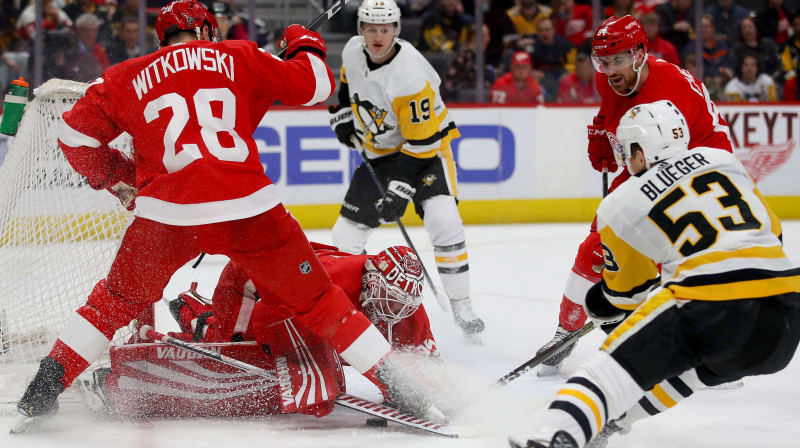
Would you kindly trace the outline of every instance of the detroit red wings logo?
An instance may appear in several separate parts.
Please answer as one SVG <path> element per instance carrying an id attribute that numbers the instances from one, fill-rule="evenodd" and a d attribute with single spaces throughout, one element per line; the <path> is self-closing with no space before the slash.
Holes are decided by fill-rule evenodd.
<path id="1" fill-rule="evenodd" d="M 421 264 L 418 258 L 412 252 L 403 256 L 402 263 L 405 271 L 415 277 L 419 277 L 422 273 Z"/>
<path id="2" fill-rule="evenodd" d="M 778 144 L 755 145 L 748 147 L 738 149 L 735 153 L 737 157 L 745 167 L 754 182 L 758 183 L 760 179 L 764 178 L 772 173 L 785 164 L 794 150 L 795 143 L 792 139 L 786 142 Z"/>

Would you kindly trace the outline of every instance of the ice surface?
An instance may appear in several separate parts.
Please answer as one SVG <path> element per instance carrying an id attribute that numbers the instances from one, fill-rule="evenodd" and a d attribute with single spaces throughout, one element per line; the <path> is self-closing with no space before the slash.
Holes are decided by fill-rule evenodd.
<path id="1" fill-rule="evenodd" d="M 195 419 L 140 421 L 102 421 L 89 414 L 80 404 L 66 402 L 58 416 L 44 424 L 39 433 L 19 436 L 6 435 L 13 417 L 0 416 L 0 447 L 96 448 L 263 447 L 370 447 L 506 447 L 506 435 L 528 429 L 535 413 L 571 373 L 598 348 L 603 336 L 597 331 L 585 336 L 565 365 L 561 376 L 540 379 L 532 372 L 499 389 L 486 393 L 491 383 L 533 356 L 537 348 L 549 339 L 555 329 L 562 288 L 579 243 L 583 240 L 589 224 L 542 224 L 534 225 L 470 226 L 466 228 L 475 311 L 487 322 L 483 346 L 467 345 L 449 316 L 441 311 L 431 293 L 424 299 L 442 357 L 452 367 L 471 404 L 459 421 L 472 436 L 453 440 L 388 423 L 386 428 L 367 427 L 365 415 L 341 408 L 321 419 L 298 415 L 237 419 Z M 785 448 L 800 446 L 800 362 L 796 359 L 783 371 L 771 376 L 747 378 L 742 389 L 701 391 L 663 415 L 637 423 L 631 435 L 611 437 L 609 448 L 723 447 L 728 448 L 760 447 Z M 225 260 L 220 257 L 207 257 L 198 269 L 182 268 L 164 294 L 172 300 L 194 280 L 199 281 L 199 292 L 210 297 Z M 399 231 L 389 225 L 374 233 L 368 248 L 371 254 L 389 245 L 405 244 Z M 796 264 L 800 264 L 800 222 L 784 222 L 785 249 Z M 407 229 L 429 271 L 435 276 L 433 252 L 422 227 Z M 348 371 L 348 393 L 376 400 L 379 392 L 353 371 Z M 164 305 L 160 303 L 156 326 L 163 332 L 177 328 Z M 330 244 L 330 231 L 310 231 L 309 239 Z"/>

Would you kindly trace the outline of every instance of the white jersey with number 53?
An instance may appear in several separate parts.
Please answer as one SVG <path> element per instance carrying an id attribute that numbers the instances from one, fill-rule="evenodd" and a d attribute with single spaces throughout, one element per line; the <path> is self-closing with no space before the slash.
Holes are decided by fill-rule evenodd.
<path id="1" fill-rule="evenodd" d="M 369 64 L 360 36 L 353 36 L 343 49 L 341 81 L 348 87 L 350 103 L 354 112 L 356 131 L 371 158 L 402 151 L 419 158 L 431 158 L 450 140 L 460 135 L 443 102 L 439 90 L 441 81 L 437 73 L 423 55 L 405 40 L 398 40 L 399 48 L 396 55 L 387 63 L 376 67 Z"/>
<path id="2" fill-rule="evenodd" d="M 727 300 L 757 298 L 800 290 L 800 273 L 785 256 L 779 237 L 781 233 L 780 222 L 770 209 L 739 161 L 729 152 L 714 148 L 696 148 L 682 156 L 672 158 L 627 181 L 602 201 L 597 214 L 606 263 L 603 275 L 605 282 L 604 292 L 611 302 L 622 309 L 633 309 L 646 299 L 653 285 L 669 288 L 677 298 L 693 300 Z M 661 264 L 661 277 L 659 282 L 657 264 Z"/>

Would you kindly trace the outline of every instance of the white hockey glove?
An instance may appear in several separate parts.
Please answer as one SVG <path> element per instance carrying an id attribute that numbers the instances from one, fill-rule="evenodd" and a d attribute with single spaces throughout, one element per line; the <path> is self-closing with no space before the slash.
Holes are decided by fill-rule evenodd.
<path id="1" fill-rule="evenodd" d="M 354 144 L 351 140 L 356 134 L 352 109 L 348 103 L 335 106 L 329 106 L 330 120 L 330 125 L 340 142 L 348 147 L 355 148 Z"/>
<path id="2" fill-rule="evenodd" d="M 377 202 L 377 207 L 381 221 L 385 223 L 391 223 L 396 221 L 403 216 L 409 202 L 417 191 L 407 183 L 399 180 L 392 180 L 389 184 L 388 188 L 383 198 Z"/>

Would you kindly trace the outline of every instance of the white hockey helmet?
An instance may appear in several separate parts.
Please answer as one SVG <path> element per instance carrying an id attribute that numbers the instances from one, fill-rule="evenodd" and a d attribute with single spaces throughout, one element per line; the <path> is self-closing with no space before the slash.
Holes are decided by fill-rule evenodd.
<path id="1" fill-rule="evenodd" d="M 394 39 L 384 55 L 371 55 L 374 57 L 381 57 L 388 53 L 395 45 L 399 36 L 400 30 L 400 22 L 401 12 L 394 0 L 363 0 L 357 11 L 357 25 L 358 33 L 363 39 L 362 26 L 365 23 L 380 24 L 395 24 Z M 363 46 L 369 51 L 366 47 L 365 41 Z"/>
<path id="2" fill-rule="evenodd" d="M 619 143 L 613 145 L 616 158 L 620 164 L 626 163 L 633 153 L 632 146 L 637 144 L 643 151 L 647 170 L 653 165 L 688 150 L 690 136 L 686 119 L 679 109 L 671 102 L 667 100 L 656 101 L 656 102 L 638 105 L 631 108 L 623 115 L 617 128 L 616 137 Z M 629 171 L 632 169 L 628 164 Z"/>
<path id="3" fill-rule="evenodd" d="M 376 319 L 387 323 L 391 332 L 391 326 L 414 313 L 419 307 L 423 299 L 422 292 L 424 279 L 421 262 L 417 256 L 410 248 L 403 246 L 394 246 L 388 248 L 366 261 L 362 281 L 361 303 L 367 316 L 375 323 Z"/>

